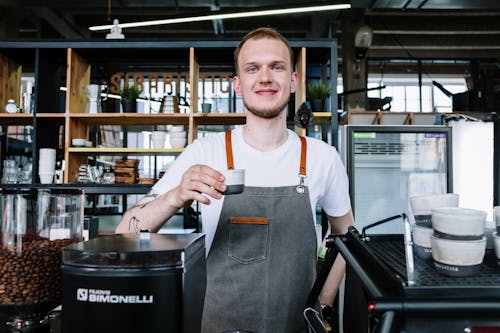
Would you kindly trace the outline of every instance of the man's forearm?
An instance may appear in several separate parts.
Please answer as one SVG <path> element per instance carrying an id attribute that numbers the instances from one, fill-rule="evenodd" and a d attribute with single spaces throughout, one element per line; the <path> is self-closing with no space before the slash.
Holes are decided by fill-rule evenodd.
<path id="1" fill-rule="evenodd" d="M 338 292 L 342 279 L 345 273 L 346 262 L 343 257 L 339 254 L 336 259 L 322 288 L 319 298 L 322 305 L 332 305 Z"/>
<path id="2" fill-rule="evenodd" d="M 120 222 L 115 231 L 117 233 L 129 233 L 138 232 L 142 229 L 147 229 L 153 232 L 157 232 L 165 223 L 169 219 L 178 211 L 178 207 L 173 207 L 169 202 L 169 193 L 158 196 L 153 193 L 149 193 L 135 205 L 129 209 L 124 213 Z"/>

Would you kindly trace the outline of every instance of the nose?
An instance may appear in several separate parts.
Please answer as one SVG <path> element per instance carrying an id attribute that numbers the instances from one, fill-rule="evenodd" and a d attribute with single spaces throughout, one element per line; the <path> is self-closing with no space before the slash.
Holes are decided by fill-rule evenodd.
<path id="1" fill-rule="evenodd" d="M 259 78 L 261 83 L 268 83 L 272 82 L 272 73 L 269 67 L 265 66 L 264 65 L 261 69 Z"/>

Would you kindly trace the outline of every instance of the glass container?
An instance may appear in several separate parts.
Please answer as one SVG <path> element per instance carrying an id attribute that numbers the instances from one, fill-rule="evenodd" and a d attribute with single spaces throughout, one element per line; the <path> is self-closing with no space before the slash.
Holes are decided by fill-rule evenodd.
<path id="1" fill-rule="evenodd" d="M 82 240 L 83 220 L 83 190 L 31 189 L 1 189 L 0 194 L 0 315 L 4 322 L 7 332 L 39 332 L 48 331 L 48 314 L 61 303 L 62 288 L 61 283 L 62 248 L 68 245 Z"/>

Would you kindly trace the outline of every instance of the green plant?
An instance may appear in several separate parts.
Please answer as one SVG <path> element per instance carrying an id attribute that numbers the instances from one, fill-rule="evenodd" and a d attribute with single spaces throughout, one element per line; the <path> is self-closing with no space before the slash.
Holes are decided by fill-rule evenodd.
<path id="1" fill-rule="evenodd" d="M 140 92 L 141 92 L 138 86 L 134 85 L 132 86 L 126 86 L 121 89 L 120 89 L 119 93 L 121 97 L 122 100 L 136 100 L 139 96 Z"/>
<path id="2" fill-rule="evenodd" d="M 316 82 L 309 83 L 307 86 L 307 94 L 310 101 L 315 100 L 324 100 L 329 97 L 331 91 L 329 87 L 324 83 L 320 81 L 314 81 Z"/>

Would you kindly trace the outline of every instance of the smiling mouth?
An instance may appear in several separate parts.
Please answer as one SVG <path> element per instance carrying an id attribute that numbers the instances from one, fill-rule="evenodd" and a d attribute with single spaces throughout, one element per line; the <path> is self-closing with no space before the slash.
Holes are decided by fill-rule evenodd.
<path id="1" fill-rule="evenodd" d="M 262 95 L 273 95 L 277 93 L 277 90 L 267 89 L 262 89 L 264 90 L 260 90 L 256 91 L 257 94 Z"/>

